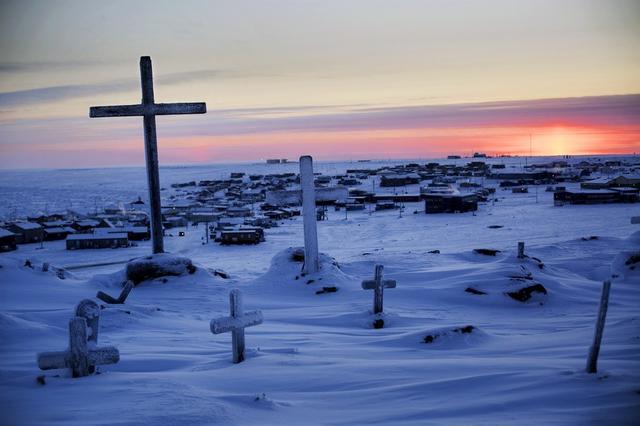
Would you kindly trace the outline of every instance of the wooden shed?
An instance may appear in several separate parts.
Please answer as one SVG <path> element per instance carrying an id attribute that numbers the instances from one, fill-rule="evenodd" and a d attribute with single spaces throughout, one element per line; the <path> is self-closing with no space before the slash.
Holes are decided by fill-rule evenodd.
<path id="1" fill-rule="evenodd" d="M 15 234 L 5 229 L 0 228 L 0 252 L 5 252 L 12 251 L 17 249 L 16 236 Z"/>

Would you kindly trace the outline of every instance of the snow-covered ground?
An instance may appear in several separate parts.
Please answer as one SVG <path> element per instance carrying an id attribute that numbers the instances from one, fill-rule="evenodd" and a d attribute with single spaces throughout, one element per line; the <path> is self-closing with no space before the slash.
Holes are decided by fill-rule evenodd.
<path id="1" fill-rule="evenodd" d="M 201 245 L 204 228 L 188 227 L 185 237 L 167 237 L 165 245 L 169 252 L 190 258 L 200 267 L 196 274 L 143 283 L 134 289 L 124 306 L 107 305 L 102 311 L 99 344 L 119 347 L 121 362 L 98 368 L 101 374 L 72 380 L 64 370 L 39 371 L 35 353 L 64 349 L 67 344 L 67 323 L 78 300 L 94 297 L 99 289 L 117 297 L 124 261 L 150 252 L 149 242 L 127 249 L 65 251 L 63 242 L 21 246 L 18 251 L 0 255 L 0 419 L 2 424 L 86 425 L 91 424 L 610 424 L 639 424 L 640 416 L 640 267 L 633 270 L 623 264 L 632 252 L 640 251 L 640 226 L 630 224 L 631 216 L 640 216 L 640 205 L 553 206 L 552 193 L 515 194 L 497 189 L 498 202 L 481 205 L 477 213 L 429 215 L 417 213 L 424 205 L 408 203 L 401 218 L 398 211 L 365 212 L 329 212 L 329 220 L 318 224 L 320 250 L 336 260 L 338 267 L 327 261 L 318 275 L 300 277 L 300 263 L 291 261 L 287 248 L 303 245 L 301 217 L 266 231 L 266 242 L 256 246 Z M 247 361 L 232 365 L 230 334 L 212 335 L 208 320 L 228 314 L 228 293 L 233 287 L 243 290 L 245 310 L 261 309 L 265 323 L 246 329 Z M 612 278 L 611 298 L 597 375 L 584 373 L 587 351 L 592 340 L 602 281 Z M 397 280 L 397 288 L 385 290 L 385 329 L 372 329 L 372 292 L 361 289 L 360 281 L 371 278 L 376 263 L 384 264 L 386 277 Z M 547 296 L 538 294 L 526 304 L 504 295 L 523 283 L 509 277 L 529 275 L 548 290 Z M 64 280 L 38 269 L 42 261 L 70 268 L 71 277 Z M 526 241 L 526 253 L 544 262 L 516 259 L 517 241 Z M 475 247 L 503 250 L 495 257 L 474 254 Z M 232 276 L 226 280 L 206 272 L 219 267 Z M 338 286 L 336 293 L 314 294 L 322 286 Z M 488 293 L 480 296 L 465 292 L 467 286 Z M 36 269 L 22 266 L 29 257 Z M 469 334 L 460 331 L 469 324 L 474 328 Z M 45 373 L 45 386 L 35 379 Z"/>

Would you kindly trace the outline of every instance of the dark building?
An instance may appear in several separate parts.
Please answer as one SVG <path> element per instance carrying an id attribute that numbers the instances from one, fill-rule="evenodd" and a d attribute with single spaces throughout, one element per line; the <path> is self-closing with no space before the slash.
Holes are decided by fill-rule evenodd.
<path id="1" fill-rule="evenodd" d="M 69 235 L 66 240 L 66 250 L 85 249 L 117 248 L 124 247 L 129 247 L 129 241 L 126 233 L 116 233 L 110 234 L 107 233 L 103 234 L 79 234 Z"/>
<path id="2" fill-rule="evenodd" d="M 620 203 L 635 203 L 640 201 L 638 189 L 633 188 L 614 188 L 610 189 L 595 189 L 589 190 L 585 189 L 557 191 L 554 194 L 554 205 L 561 206 L 565 204 L 597 204 Z"/>
<path id="3" fill-rule="evenodd" d="M 44 228 L 44 238 L 46 241 L 61 240 L 66 238 L 69 233 L 69 231 L 63 227 L 57 226 L 59 227 L 50 227 Z"/>
<path id="4" fill-rule="evenodd" d="M 44 229 L 40 224 L 31 222 L 15 222 L 7 225 L 6 224 L 6 228 L 15 235 L 16 243 L 19 244 L 34 243 L 43 241 L 44 235 Z"/>
<path id="5" fill-rule="evenodd" d="M 423 194 L 423 198 L 425 199 L 425 213 L 429 214 L 436 213 L 454 213 L 461 212 L 476 211 L 478 206 L 475 194 Z"/>
<path id="6" fill-rule="evenodd" d="M 221 231 L 220 236 L 220 243 L 223 245 L 229 245 L 233 244 L 237 245 L 246 244 L 257 244 L 262 241 L 261 234 L 258 230 L 260 228 L 251 228 L 247 229 L 243 229 L 225 230 Z"/>
<path id="7" fill-rule="evenodd" d="M 12 251 L 17 249 L 16 236 L 15 234 L 7 230 L 0 228 L 0 252 Z"/>
<path id="8" fill-rule="evenodd" d="M 413 172 L 412 174 L 399 174 L 383 175 L 381 176 L 380 185 L 382 187 L 388 187 L 403 186 L 413 184 L 419 184 L 421 177 Z"/>

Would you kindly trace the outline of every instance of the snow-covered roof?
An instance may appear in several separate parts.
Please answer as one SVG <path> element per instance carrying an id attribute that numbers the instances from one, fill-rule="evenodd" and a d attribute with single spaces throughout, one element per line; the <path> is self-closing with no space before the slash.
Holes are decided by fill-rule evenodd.
<path id="1" fill-rule="evenodd" d="M 96 226 L 100 224 L 100 222 L 93 220 L 83 220 L 81 221 L 77 221 L 76 223 L 77 225 L 85 227 L 85 226 L 90 227 Z"/>
<path id="2" fill-rule="evenodd" d="M 44 230 L 47 233 L 60 233 L 67 232 L 65 228 L 61 227 L 49 227 Z"/>
<path id="3" fill-rule="evenodd" d="M 1 228 L 0 229 L 0 238 L 2 237 L 6 237 L 10 236 L 15 235 L 15 234 L 5 229 Z"/>
<path id="4" fill-rule="evenodd" d="M 13 225 L 23 230 L 31 230 L 43 228 L 40 224 L 31 222 L 15 222 Z"/>

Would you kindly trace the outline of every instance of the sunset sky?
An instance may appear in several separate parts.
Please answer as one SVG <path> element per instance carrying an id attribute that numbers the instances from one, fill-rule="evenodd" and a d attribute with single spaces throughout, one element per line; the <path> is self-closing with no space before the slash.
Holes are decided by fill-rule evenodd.
<path id="1" fill-rule="evenodd" d="M 207 102 L 208 114 L 157 118 L 161 164 L 257 161 L 272 157 L 294 159 L 306 153 L 318 159 L 425 158 L 482 151 L 491 154 L 529 154 L 538 155 L 640 152 L 640 1 L 599 0 L 343 1 L 0 1 L 0 168 L 142 165 L 144 160 L 141 117 L 88 119 L 88 106 L 139 103 L 139 56 L 153 57 L 156 102 Z"/>

